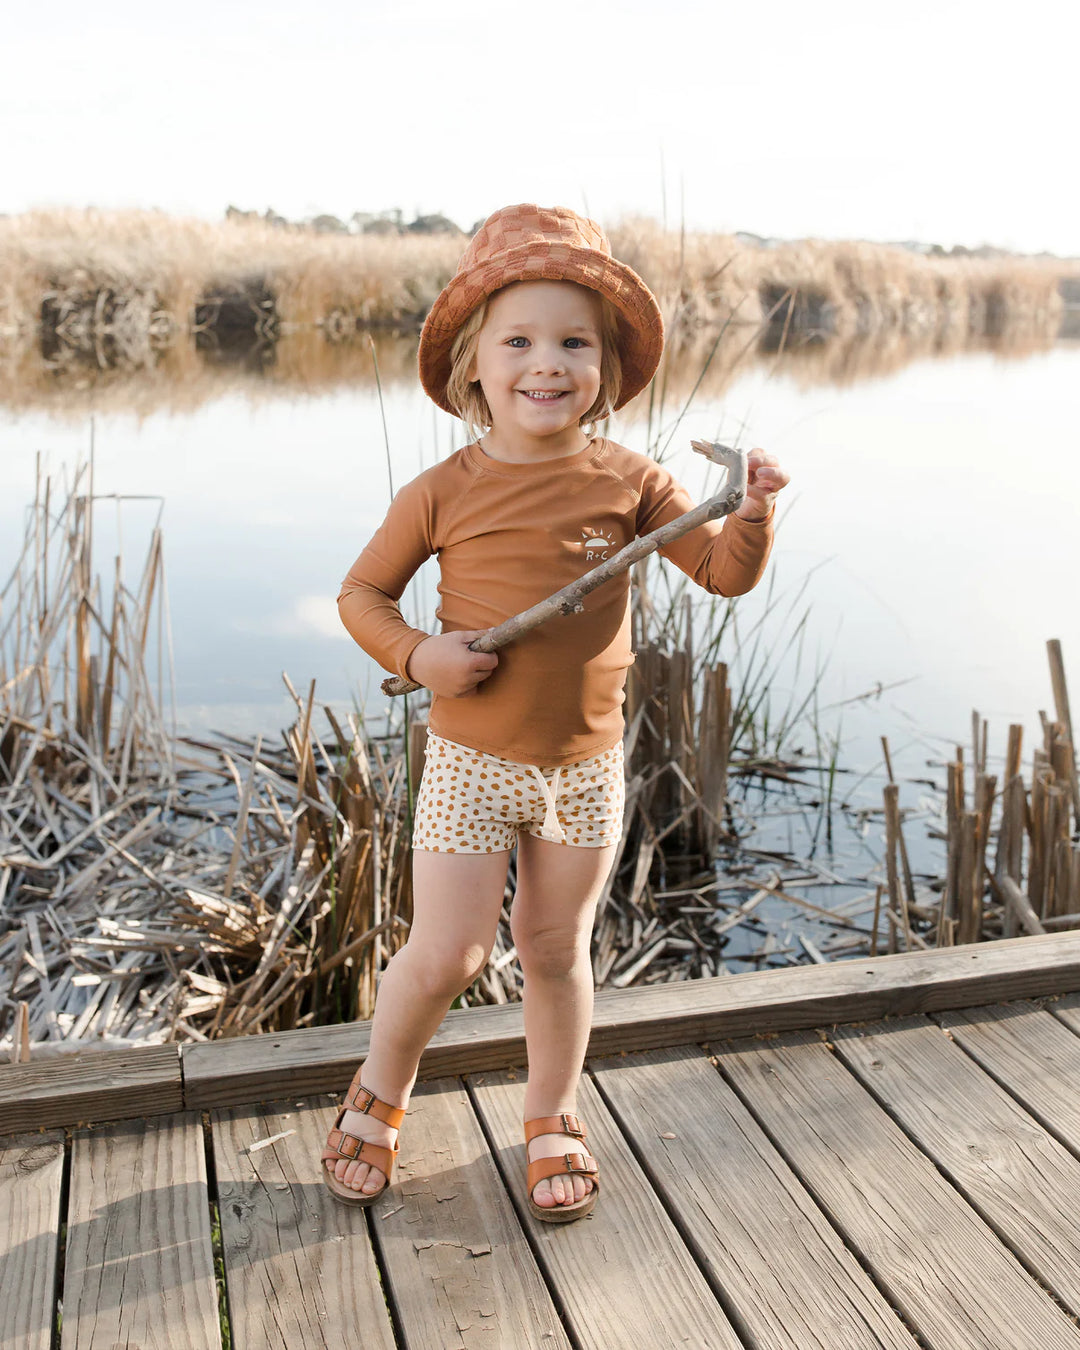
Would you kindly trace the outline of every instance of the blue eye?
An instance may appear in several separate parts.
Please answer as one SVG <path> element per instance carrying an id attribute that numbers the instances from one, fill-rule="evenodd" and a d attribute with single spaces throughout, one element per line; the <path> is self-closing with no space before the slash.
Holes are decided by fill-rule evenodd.
<path id="1" fill-rule="evenodd" d="M 526 345 L 528 340 L 523 337 L 516 337 L 509 339 L 508 344 L 512 347 L 522 347 Z"/>
<path id="2" fill-rule="evenodd" d="M 575 349 L 589 345 L 582 339 L 575 337 L 566 339 L 564 345 Z"/>

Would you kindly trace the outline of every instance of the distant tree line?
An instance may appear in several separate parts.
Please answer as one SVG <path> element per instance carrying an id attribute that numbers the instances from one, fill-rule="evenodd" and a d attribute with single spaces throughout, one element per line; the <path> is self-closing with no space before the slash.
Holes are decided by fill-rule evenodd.
<path id="1" fill-rule="evenodd" d="M 452 220 L 440 213 L 418 215 L 412 221 L 406 221 L 403 212 L 397 208 L 381 212 L 354 211 L 347 221 L 326 212 L 303 221 L 291 221 L 270 208 L 263 213 L 245 210 L 229 205 L 225 214 L 227 220 L 258 220 L 279 228 L 299 229 L 328 234 L 369 234 L 392 235 L 418 234 L 427 235 L 443 234 L 464 236 L 465 232 Z M 474 233 L 481 222 L 476 222 L 468 233 Z"/>

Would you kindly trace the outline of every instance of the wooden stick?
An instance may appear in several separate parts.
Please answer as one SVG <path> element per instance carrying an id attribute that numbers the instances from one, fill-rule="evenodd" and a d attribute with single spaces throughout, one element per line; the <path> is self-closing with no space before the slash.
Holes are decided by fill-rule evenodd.
<path id="1" fill-rule="evenodd" d="M 1033 935 L 1043 934 L 1047 931 L 1033 909 L 1027 897 L 1011 875 L 1005 873 L 995 878 L 991 876 L 991 882 L 1026 933 Z"/>
<path id="2" fill-rule="evenodd" d="M 870 949 L 870 956 L 877 956 L 878 934 L 878 929 L 882 897 L 884 889 L 883 885 L 879 883 L 876 887 L 875 901 Z"/>
<path id="3" fill-rule="evenodd" d="M 609 559 L 546 599 L 496 626 L 470 644 L 470 650 L 488 653 L 496 651 L 555 616 L 581 612 L 583 597 L 615 577 L 629 570 L 631 566 L 666 544 L 710 520 L 724 516 L 738 509 L 745 497 L 748 470 L 746 452 L 710 442 L 691 441 L 692 449 L 728 469 L 728 480 L 722 492 L 660 528 L 630 542 Z M 394 676 L 382 681 L 381 689 L 388 697 L 421 690 L 421 684 Z"/>
<path id="4" fill-rule="evenodd" d="M 1021 772 L 1021 753 L 1023 728 L 1021 724 L 1011 724 L 1009 728 L 1006 764 L 1005 781 L 1009 782 Z"/>
<path id="5" fill-rule="evenodd" d="M 1055 709 L 1056 720 L 1063 725 L 1066 737 L 1070 745 L 1068 768 L 1068 780 L 1070 785 L 1075 820 L 1080 824 L 1080 777 L 1077 772 L 1074 750 L 1075 745 L 1061 643 L 1059 639 L 1049 639 L 1047 647 Z"/>
<path id="6" fill-rule="evenodd" d="M 897 865 L 897 858 L 900 848 L 900 820 L 898 800 L 899 788 L 895 782 L 889 782 L 883 789 L 885 807 L 887 880 L 891 907 L 903 925 L 907 950 L 911 949 L 911 930 L 906 896 L 901 886 Z"/>
<path id="7" fill-rule="evenodd" d="M 908 911 L 914 908 L 916 903 L 913 877 L 902 827 L 902 817 L 897 806 L 896 824 L 900 863 Z M 882 736 L 881 740 L 889 784 L 895 784 L 895 779 L 887 736 Z"/>
<path id="8" fill-rule="evenodd" d="M 1055 705 L 1056 719 L 1064 725 L 1069 739 L 1073 740 L 1073 732 L 1063 657 L 1060 640 L 1051 638 L 1047 643 L 1053 693 Z"/>

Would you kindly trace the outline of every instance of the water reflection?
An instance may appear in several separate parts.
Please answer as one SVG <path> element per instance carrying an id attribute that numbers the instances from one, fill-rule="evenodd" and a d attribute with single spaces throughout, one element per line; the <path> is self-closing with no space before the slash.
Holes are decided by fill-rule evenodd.
<path id="1" fill-rule="evenodd" d="M 0 344 L 0 406 L 14 412 L 44 411 L 54 418 L 83 419 L 88 413 L 187 413 L 225 396 L 239 394 L 255 400 L 373 388 L 377 375 L 384 389 L 416 380 L 417 333 L 383 330 L 359 333 L 327 326 L 258 325 L 257 317 L 230 326 L 217 315 L 190 334 L 178 334 L 165 323 L 99 330 L 92 326 L 55 324 L 36 342 Z M 778 310 L 765 325 L 731 323 L 721 329 L 673 330 L 653 390 L 642 395 L 624 415 L 641 417 L 652 402 L 720 395 L 755 366 L 791 376 L 798 384 L 841 386 L 892 373 L 925 358 L 983 351 L 1014 360 L 1052 349 L 1056 339 L 1044 329 L 1016 323 L 996 334 L 972 333 L 959 323 L 911 330 L 889 327 L 869 332 L 833 332 L 791 325 Z"/>

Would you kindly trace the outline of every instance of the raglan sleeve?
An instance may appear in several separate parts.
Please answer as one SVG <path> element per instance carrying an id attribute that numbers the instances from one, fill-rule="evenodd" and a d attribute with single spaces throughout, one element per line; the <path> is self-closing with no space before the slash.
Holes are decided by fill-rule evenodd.
<path id="1" fill-rule="evenodd" d="M 772 548 L 773 536 L 773 510 L 763 521 L 748 521 L 733 513 L 719 519 L 707 522 L 661 548 L 660 552 L 708 592 L 728 597 L 742 595 L 754 588 L 761 579 Z M 661 465 L 654 463 L 649 466 L 642 483 L 637 519 L 637 534 L 642 535 L 654 531 L 696 506 L 686 489 Z"/>
<path id="2" fill-rule="evenodd" d="M 409 580 L 427 558 L 437 551 L 435 502 L 427 485 L 416 479 L 397 492 L 382 523 L 349 570 L 343 582 L 337 601 L 342 622 L 354 640 L 386 670 L 407 678 L 406 666 L 413 651 L 430 634 L 406 623 L 398 603 Z"/>

